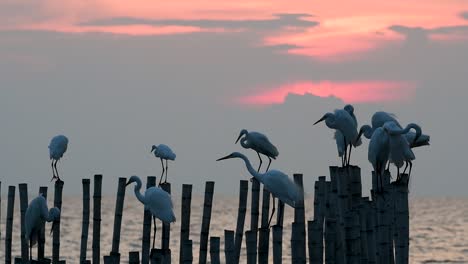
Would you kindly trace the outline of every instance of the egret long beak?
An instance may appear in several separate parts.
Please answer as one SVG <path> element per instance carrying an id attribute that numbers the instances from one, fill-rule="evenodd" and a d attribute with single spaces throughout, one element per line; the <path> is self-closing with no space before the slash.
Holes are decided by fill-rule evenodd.
<path id="1" fill-rule="evenodd" d="M 125 187 L 126 187 L 132 183 L 130 181 L 126 183 Z"/>
<path id="2" fill-rule="evenodd" d="M 359 140 L 361 137 L 363 133 L 363 129 L 361 129 L 360 128 L 359 133 L 357 137 L 355 142 L 359 141 Z"/>
<path id="3" fill-rule="evenodd" d="M 242 134 L 240 134 L 237 139 L 235 143 L 236 145 L 242 136 Z"/>
<path id="4" fill-rule="evenodd" d="M 323 116 L 323 117 L 314 123 L 313 125 L 315 125 L 321 122 L 325 119 L 325 116 Z"/>
<path id="5" fill-rule="evenodd" d="M 52 224 L 50 235 L 51 234 L 55 231 L 54 230 L 58 228 L 57 221 L 53 221 Z"/>
<path id="6" fill-rule="evenodd" d="M 231 155 L 228 155 L 226 156 L 218 159 L 215 161 L 219 161 L 231 158 Z"/>

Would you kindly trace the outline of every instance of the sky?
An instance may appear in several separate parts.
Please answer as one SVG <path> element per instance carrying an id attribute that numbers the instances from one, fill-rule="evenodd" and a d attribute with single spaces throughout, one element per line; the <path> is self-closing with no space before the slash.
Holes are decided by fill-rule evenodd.
<path id="1" fill-rule="evenodd" d="M 193 183 L 195 192 L 203 192 L 204 181 L 215 180 L 218 195 L 237 195 L 238 180 L 251 178 L 240 160 L 214 161 L 234 151 L 244 152 L 257 165 L 256 153 L 233 144 L 241 129 L 264 132 L 281 152 L 271 166 L 288 174 L 304 173 L 306 193 L 313 193 L 313 183 L 320 175 L 328 175 L 328 166 L 339 164 L 332 130 L 323 125 L 311 125 L 326 113 L 350 103 L 354 105 L 359 124 L 369 124 L 373 112 L 382 110 L 395 113 L 402 124 L 417 123 L 431 138 L 431 146 L 417 149 L 410 192 L 412 196 L 466 196 L 468 183 L 465 170 L 468 125 L 464 103 L 468 95 L 468 2 L 464 0 L 326 1 L 273 1 L 269 0 L 209 1 L 204 0 L 184 1 L 43 0 L 33 1 L 1 0 L 0 6 L 0 159 L 2 194 L 6 194 L 6 186 L 27 182 L 32 193 L 42 185 L 52 188 L 48 144 L 53 135 L 66 134 L 70 141 L 68 150 L 58 167 L 65 184 L 64 194 L 80 195 L 81 178 L 104 174 L 104 193 L 115 194 L 118 177 L 161 175 L 160 161 L 150 154 L 151 145 L 163 143 L 172 146 L 178 158 L 169 164 L 169 180 L 177 193 L 183 183 Z M 369 190 L 371 165 L 367 160 L 367 139 L 362 146 L 353 151 L 352 162 L 362 168 L 363 190 Z"/>

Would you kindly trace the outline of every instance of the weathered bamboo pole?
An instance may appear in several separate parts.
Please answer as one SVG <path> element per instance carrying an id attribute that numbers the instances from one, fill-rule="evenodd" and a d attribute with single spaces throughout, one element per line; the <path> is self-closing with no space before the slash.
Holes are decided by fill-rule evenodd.
<path id="1" fill-rule="evenodd" d="M 276 217 L 277 215 L 277 223 L 276 225 L 283 227 L 284 217 L 284 206 L 285 206 L 283 202 L 278 199 L 274 199 L 277 201 Z"/>
<path id="2" fill-rule="evenodd" d="M 372 172 L 373 184 L 373 199 L 375 203 L 377 218 L 376 224 L 377 228 L 376 230 L 377 232 L 376 240 L 377 244 L 376 250 L 377 254 L 377 263 L 385 264 L 390 263 L 389 241 L 390 233 L 387 216 L 386 209 L 385 191 L 388 189 L 389 179 L 388 175 L 384 174 L 382 178 L 382 186 L 383 190 L 378 192 L 377 184 L 378 180 L 375 172 Z M 388 195 L 386 199 L 389 199 Z"/>
<path id="3" fill-rule="evenodd" d="M 190 226 L 191 203 L 192 193 L 192 185 L 187 184 L 183 184 L 182 189 L 182 194 L 181 217 L 181 222 L 180 241 L 179 263 L 182 264 L 184 259 L 184 250 L 183 246 L 185 241 L 189 240 Z M 192 252 L 188 252 L 186 253 L 192 255 Z"/>
<path id="4" fill-rule="evenodd" d="M 94 183 L 93 206 L 93 230 L 92 253 L 92 264 L 100 264 L 100 241 L 101 219 L 101 201 L 102 195 L 101 197 L 102 187 L 102 175 L 94 175 Z"/>
<path id="5" fill-rule="evenodd" d="M 60 216 L 58 220 L 56 221 L 56 225 L 53 231 L 53 239 L 52 258 L 52 262 L 55 263 L 59 263 L 60 259 L 60 224 L 61 216 Z M 54 207 L 58 208 L 61 212 L 62 216 L 62 194 L 64 182 L 63 181 L 59 179 L 55 181 L 54 188 Z"/>
<path id="6" fill-rule="evenodd" d="M 259 204 L 260 198 L 259 200 L 260 192 L 260 184 L 258 180 L 254 178 L 252 178 L 252 186 L 251 191 L 252 189 L 251 204 L 251 219 L 250 230 L 255 233 L 251 235 L 252 240 L 251 243 L 255 242 L 255 246 L 257 243 L 258 221 L 259 217 Z M 256 250 L 256 246 L 255 248 L 255 260 L 256 258 L 256 254 L 257 254 Z"/>
<path id="7" fill-rule="evenodd" d="M 211 264 L 220 264 L 220 257 L 219 253 L 220 247 L 220 237 L 210 237 L 210 258 Z"/>
<path id="8" fill-rule="evenodd" d="M 200 242 L 199 259 L 198 264 L 205 264 L 207 259 L 207 252 L 209 232 L 211 218 L 212 204 L 214 189 L 214 181 L 207 181 L 205 187 L 205 193 L 203 213 L 201 230 L 200 237 Z"/>
<path id="9" fill-rule="evenodd" d="M 131 251 L 133 252 L 129 252 L 129 264 L 140 264 L 139 253 L 138 251 Z"/>
<path id="10" fill-rule="evenodd" d="M 346 246 L 347 244 L 346 257 L 347 263 L 360 263 L 360 249 L 361 245 L 360 240 L 360 224 L 358 214 L 355 210 L 347 211 L 345 218 L 346 238 Z"/>
<path id="11" fill-rule="evenodd" d="M 256 240 L 256 232 L 252 230 L 245 231 L 246 241 L 247 260 L 247 264 L 255 264 L 256 262 L 256 253 L 257 249 Z"/>
<path id="12" fill-rule="evenodd" d="M 326 210 L 327 199 L 326 192 L 326 176 L 319 176 L 318 181 L 315 182 L 314 189 L 315 190 L 314 195 L 314 221 L 315 219 L 314 226 L 314 234 L 312 238 L 315 244 L 313 249 L 314 261 L 318 263 L 323 263 L 323 243 L 324 231 L 323 233 Z M 313 252 L 308 252 L 310 256 Z"/>
<path id="13" fill-rule="evenodd" d="M 396 220 L 395 227 L 397 235 L 395 243 L 395 263 L 398 264 L 409 263 L 409 216 L 408 193 L 408 184 L 409 176 L 406 174 L 401 174 L 401 182 L 397 184 L 395 182 L 395 214 Z"/>
<path id="14" fill-rule="evenodd" d="M 224 230 L 224 236 L 225 240 L 224 243 L 225 263 L 227 264 L 231 264 L 235 263 L 236 259 L 235 254 L 234 235 L 234 231 L 228 230 Z"/>
<path id="15" fill-rule="evenodd" d="M 296 230 L 297 248 L 297 252 L 299 256 L 299 262 L 294 263 L 306 263 L 306 231 L 305 218 L 304 201 L 303 174 L 297 174 L 296 172 L 293 176 L 295 184 L 299 187 L 300 195 L 300 199 L 296 202 L 294 212 L 294 223 L 297 225 Z M 322 178 L 323 183 L 322 184 L 324 188 L 325 178 Z M 323 232 L 322 234 L 322 242 L 323 240 Z M 325 201 L 322 201 L 323 205 Z M 323 221 L 322 224 L 323 227 Z"/>
<path id="16" fill-rule="evenodd" d="M 170 237 L 170 223 L 164 223 L 163 221 L 162 227 L 161 246 L 163 263 L 171 263 Z M 160 184 L 161 188 L 168 193 L 171 194 L 171 184 L 167 182 Z"/>
<path id="17" fill-rule="evenodd" d="M 377 263 L 377 254 L 376 250 L 377 242 L 376 236 L 377 232 L 376 223 L 376 212 L 375 205 L 373 201 L 366 201 L 367 206 L 366 211 L 367 211 L 366 222 L 367 230 L 368 256 L 368 260 L 369 264 L 373 264 Z"/>
<path id="18" fill-rule="evenodd" d="M 335 264 L 336 262 L 336 248 L 335 241 L 337 237 L 336 230 L 336 220 L 332 218 L 326 218 L 325 227 L 325 263 L 330 264 Z M 311 264 L 314 263 L 321 263 L 319 262 L 313 262 L 311 258 Z"/>
<path id="19" fill-rule="evenodd" d="M 302 224 L 301 223 L 293 222 L 292 224 L 291 245 L 291 263 L 301 263 L 305 264 L 306 262 L 306 258 L 305 249 L 302 248 L 305 239 L 304 239 L 303 235 Z M 322 240 L 323 242 L 323 237 Z"/>
<path id="20" fill-rule="evenodd" d="M 268 226 L 269 216 L 270 196 L 270 192 L 264 187 L 263 186 L 262 197 L 262 209 L 261 226 L 262 228 L 266 228 Z"/>
<path id="21" fill-rule="evenodd" d="M 329 168 L 330 172 L 332 191 L 332 199 L 334 200 L 336 220 L 336 238 L 335 242 L 336 258 L 336 264 L 346 263 L 346 251 L 345 236 L 344 211 L 344 205 L 347 201 L 343 202 L 343 199 L 346 199 L 346 194 L 343 190 L 344 187 L 342 178 L 340 175 L 340 167 L 332 166 Z"/>
<path id="22" fill-rule="evenodd" d="M 7 213 L 6 225 L 5 244 L 5 263 L 7 264 L 11 264 L 12 259 L 11 258 L 12 236 L 13 224 L 14 210 L 15 190 L 15 186 L 9 186 L 8 188 L 8 192 Z"/>
<path id="23" fill-rule="evenodd" d="M 28 194 L 27 185 L 26 183 L 22 183 L 20 184 L 19 185 L 20 205 L 21 219 L 21 256 L 22 262 L 26 263 L 29 259 L 29 248 L 28 246 L 29 242 L 27 236 L 26 238 L 25 223 L 25 215 L 28 205 Z"/>
<path id="24" fill-rule="evenodd" d="M 248 186 L 248 181 L 244 180 L 240 180 L 239 193 L 239 202 L 237 222 L 236 229 L 234 245 L 235 245 L 235 254 L 236 262 L 239 262 L 240 250 L 241 252 L 242 239 L 244 231 L 244 227 L 246 211 L 247 204 Z"/>
<path id="25" fill-rule="evenodd" d="M 192 246 L 193 248 L 193 244 L 192 240 L 187 240 L 189 239 L 185 240 L 184 239 L 183 246 L 184 255 L 183 253 L 184 260 L 183 258 L 183 264 L 191 264 L 193 261 L 193 256 L 192 252 L 193 252 Z"/>
<path id="26" fill-rule="evenodd" d="M 39 261 L 40 260 L 44 258 L 44 254 L 45 236 L 45 224 L 46 223 L 42 224 L 38 237 L 37 257 Z M 41 186 L 39 189 L 39 195 L 42 195 L 45 199 L 47 202 L 47 193 L 48 187 L 46 186 Z"/>
<path id="27" fill-rule="evenodd" d="M 164 263 L 164 260 L 162 255 L 162 251 L 161 249 L 153 248 L 151 249 L 150 258 L 150 263 L 153 264 L 160 264 Z"/>
<path id="28" fill-rule="evenodd" d="M 110 256 L 115 264 L 120 262 L 119 244 L 120 246 L 120 237 L 121 227 L 123 212 L 124 201 L 126 188 L 126 177 L 119 177 L 117 192 L 115 211 L 114 221 L 113 234 L 112 245 L 112 249 L 110 253 Z"/>
<path id="29" fill-rule="evenodd" d="M 362 190 L 361 175 L 361 171 L 360 167 L 356 166 L 350 166 L 346 168 L 348 177 L 349 194 L 351 201 L 351 208 L 357 208 L 361 204 Z"/>
<path id="30" fill-rule="evenodd" d="M 276 264 L 281 264 L 282 262 L 282 235 L 283 227 L 279 225 L 275 225 L 272 227 L 273 237 L 273 263 Z"/>
<path id="31" fill-rule="evenodd" d="M 323 246 L 322 227 L 320 224 L 319 220 L 315 220 L 311 221 L 308 221 L 308 240 L 309 258 L 309 262 L 312 264 L 319 264 L 323 263 Z"/>
<path id="32" fill-rule="evenodd" d="M 269 230 L 271 230 L 267 227 L 261 227 L 260 229 L 259 227 L 258 256 L 258 263 L 261 264 L 267 264 L 269 260 L 268 258 L 269 256 Z"/>
<path id="33" fill-rule="evenodd" d="M 150 211 L 148 210 L 144 210 L 143 230 L 142 237 L 142 248 L 141 263 L 144 264 L 148 264 L 150 260 L 150 247 L 151 233 L 152 215 Z M 148 176 L 147 179 L 146 189 L 148 189 L 156 185 L 156 177 L 154 176 Z"/>
<path id="34" fill-rule="evenodd" d="M 80 264 L 84 264 L 86 260 L 87 247 L 88 237 L 89 223 L 90 211 L 90 179 L 82 179 L 83 197 L 83 202 L 82 225 L 81 242 L 80 247 Z"/>
<path id="35" fill-rule="evenodd" d="M 367 214 L 369 213 L 367 209 L 367 202 L 369 201 L 369 197 L 363 197 L 362 199 L 361 197 L 361 202 L 358 209 L 359 210 L 360 232 L 360 239 L 361 247 L 360 245 L 361 254 L 361 258 L 360 262 L 363 263 L 368 263 L 369 259 L 368 255 L 368 251 L 367 230 Z"/>

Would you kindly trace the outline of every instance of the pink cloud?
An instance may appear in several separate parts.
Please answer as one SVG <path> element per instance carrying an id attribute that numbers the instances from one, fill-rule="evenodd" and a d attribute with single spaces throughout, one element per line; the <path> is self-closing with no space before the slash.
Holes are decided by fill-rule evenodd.
<path id="1" fill-rule="evenodd" d="M 347 103 L 390 102 L 388 101 L 404 101 L 410 99 L 413 95 L 416 88 L 414 84 L 407 82 L 385 81 L 355 81 L 347 82 L 325 81 L 316 82 L 304 81 L 284 85 L 274 88 L 265 90 L 237 98 L 234 101 L 239 104 L 254 105 L 265 105 L 280 104 L 284 103 L 286 98 L 289 94 L 300 95 L 304 95 L 309 94 L 321 97 L 328 97 L 333 96 L 338 98 Z"/>

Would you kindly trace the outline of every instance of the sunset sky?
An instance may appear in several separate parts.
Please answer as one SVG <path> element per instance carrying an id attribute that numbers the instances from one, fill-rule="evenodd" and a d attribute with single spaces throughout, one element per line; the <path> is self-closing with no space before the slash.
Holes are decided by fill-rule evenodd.
<path id="1" fill-rule="evenodd" d="M 0 121 L 3 125 L 0 134 L 0 167 L 5 185 L 25 181 L 35 185 L 47 184 L 51 176 L 46 147 L 54 134 L 65 133 L 70 139 L 69 152 L 59 166 L 66 184 L 79 184 L 81 178 L 102 172 L 109 181 L 108 192 L 114 192 L 115 178 L 132 175 L 160 175 L 159 163 L 149 153 L 152 144 L 165 143 L 173 147 L 178 156 L 171 170 L 174 185 L 189 182 L 202 187 L 205 180 L 216 180 L 221 192 L 233 193 L 229 187 L 248 176 L 241 162 L 213 162 L 221 155 L 241 150 L 256 162 L 256 155 L 233 144 L 241 128 L 265 132 L 279 148 L 280 156 L 272 166 L 287 173 L 304 172 L 310 185 L 320 175 L 328 175 L 328 165 L 339 164 L 331 129 L 311 125 L 325 113 L 348 103 L 354 104 L 360 124 L 369 123 L 372 113 L 378 110 L 394 112 L 403 124 L 415 122 L 421 125 L 424 132 L 431 135 L 432 146 L 417 150 L 412 188 L 415 195 L 463 195 L 468 184 L 465 170 L 468 126 L 464 104 L 468 94 L 468 0 L 360 1 L 277 1 L 265 0 L 241 1 L 67 0 L 43 0 L 33 1 L 1 0 L 0 5 Z M 369 184 L 370 165 L 367 160 L 367 144 L 354 152 L 353 161 L 363 168 L 363 181 Z M 78 192 L 69 186 L 69 193 Z"/>

